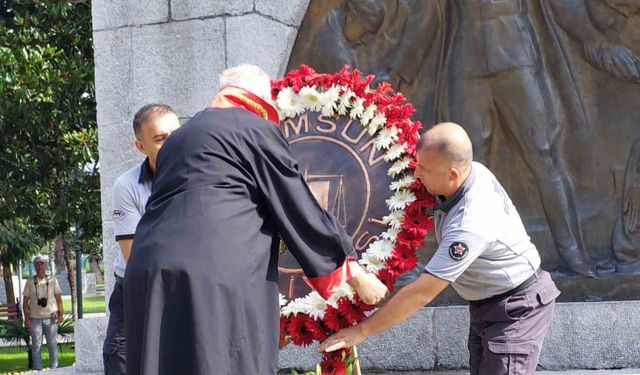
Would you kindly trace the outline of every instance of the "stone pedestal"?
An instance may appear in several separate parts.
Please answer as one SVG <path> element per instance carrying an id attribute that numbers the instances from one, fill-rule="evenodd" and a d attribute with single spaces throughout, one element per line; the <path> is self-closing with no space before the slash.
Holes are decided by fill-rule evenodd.
<path id="1" fill-rule="evenodd" d="M 557 303 L 551 328 L 543 346 L 539 367 L 548 370 L 573 369 L 608 369 L 640 367 L 640 302 Z M 360 346 L 358 350 L 363 368 L 369 371 L 384 370 L 400 371 L 467 368 L 469 352 L 466 346 L 469 320 L 468 309 L 464 306 L 424 308 L 417 314 L 395 328 L 372 337 Z M 300 348 L 291 346 L 281 351 L 279 364 L 281 368 L 312 369 L 320 358 L 314 347 Z"/>
<path id="2" fill-rule="evenodd" d="M 551 328 L 543 347 L 539 364 L 542 369 L 550 370 L 573 369 L 608 369 L 640 367 L 640 302 L 561 303 L 557 304 Z M 469 319 L 468 310 L 465 306 L 425 308 L 403 323 L 394 328 L 370 338 L 358 348 L 362 367 L 368 371 L 411 371 L 466 368 L 468 360 L 467 340 Z M 106 318 L 80 319 L 76 324 L 76 366 L 79 373 L 99 372 L 102 368 L 102 345 L 107 322 Z M 279 368 L 313 369 L 320 359 L 314 347 L 301 348 L 291 345 L 280 351 Z"/>
<path id="3" fill-rule="evenodd" d="M 107 318 L 103 317 L 97 318 L 89 318 L 76 321 L 74 334 L 75 338 L 76 364 L 76 371 L 81 374 L 98 373 L 103 372 L 102 349 L 105 337 L 107 325 Z"/>

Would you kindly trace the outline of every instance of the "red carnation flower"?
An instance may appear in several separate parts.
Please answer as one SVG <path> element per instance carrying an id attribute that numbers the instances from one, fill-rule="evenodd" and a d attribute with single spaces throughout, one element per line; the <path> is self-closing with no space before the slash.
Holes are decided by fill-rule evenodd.
<path id="1" fill-rule="evenodd" d="M 388 266 L 392 268 L 401 271 L 405 271 L 414 269 L 417 266 L 418 258 L 414 250 L 409 249 L 404 247 L 396 247 L 393 251 L 393 255 L 387 262 Z"/>
<path id="2" fill-rule="evenodd" d="M 341 358 L 336 356 L 337 357 L 332 357 L 326 360 L 323 360 L 321 363 L 322 375 L 345 375 L 347 368 L 345 362 Z"/>
<path id="3" fill-rule="evenodd" d="M 298 314 L 295 316 L 290 318 L 287 328 L 292 341 L 295 344 L 299 346 L 308 346 L 315 340 L 323 340 L 326 336 L 319 323 L 309 316 L 305 314 Z"/>
<path id="4" fill-rule="evenodd" d="M 419 199 L 410 203 L 405 209 L 407 215 L 420 215 L 430 217 L 429 210 L 434 207 L 434 203 L 429 199 Z M 429 228 L 429 230 L 431 229 L 433 228 Z"/>
<path id="5" fill-rule="evenodd" d="M 345 327 L 350 326 L 349 320 L 343 315 L 341 311 L 330 306 L 325 310 L 324 323 L 328 328 L 336 332 Z"/>
<path id="6" fill-rule="evenodd" d="M 423 243 L 424 236 L 416 236 L 412 233 L 408 231 L 403 228 L 396 236 L 396 242 L 401 245 L 407 248 L 415 250 L 421 247 Z"/>
<path id="7" fill-rule="evenodd" d="M 359 310 L 365 312 L 373 310 L 375 307 L 375 305 L 371 305 L 367 304 L 361 300 L 357 294 L 354 296 L 355 300 L 355 304 Z"/>
<path id="8" fill-rule="evenodd" d="M 376 276 L 382 282 L 383 282 L 389 291 L 393 290 L 395 283 L 396 280 L 398 276 L 398 273 L 391 269 L 383 269 L 378 272 Z"/>
<path id="9" fill-rule="evenodd" d="M 348 298 L 342 298 L 338 303 L 338 309 L 348 322 L 350 324 L 357 323 L 365 319 L 364 311 L 359 310 L 357 306 L 353 305 Z"/>
<path id="10" fill-rule="evenodd" d="M 409 214 L 404 217 L 402 224 L 402 228 L 410 234 L 414 238 L 423 238 L 427 235 L 428 231 L 433 228 L 433 224 L 432 219 L 427 216 L 423 214 Z"/>
<path id="11" fill-rule="evenodd" d="M 284 316 L 280 316 L 280 330 L 279 343 L 279 347 L 281 348 L 287 345 L 288 341 L 286 337 L 287 327 L 289 323 L 289 318 Z"/>

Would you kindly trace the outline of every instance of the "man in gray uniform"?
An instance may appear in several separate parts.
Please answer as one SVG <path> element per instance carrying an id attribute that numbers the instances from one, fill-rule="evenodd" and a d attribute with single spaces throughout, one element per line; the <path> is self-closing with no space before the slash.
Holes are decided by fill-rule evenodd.
<path id="1" fill-rule="evenodd" d="M 540 257 L 525 230 L 519 215 L 509 198 L 493 174 L 481 164 L 472 161 L 472 147 L 468 135 L 458 124 L 444 123 L 435 126 L 422 135 L 418 149 L 418 161 L 414 176 L 440 201 L 434 212 L 436 237 L 439 247 L 419 278 L 399 291 L 387 304 L 365 321 L 356 326 L 345 329 L 326 340 L 320 347 L 319 351 L 331 351 L 358 344 L 369 336 L 399 323 L 430 302 L 449 284 L 470 304 L 471 324 L 469 334 L 470 366 L 472 374 L 498 375 L 503 374 L 515 375 L 534 374 L 543 341 L 550 325 L 555 299 L 560 293 L 548 273 L 540 269 Z"/>
<path id="2" fill-rule="evenodd" d="M 145 206 L 150 195 L 152 183 L 156 167 L 156 159 L 159 149 L 170 134 L 181 125 L 175 112 L 170 106 L 163 104 L 148 104 L 139 109 L 133 119 L 133 128 L 136 139 L 135 144 L 136 148 L 147 157 L 143 163 L 132 168 L 118 177 L 113 190 L 113 218 L 115 237 L 121 250 L 116 255 L 114 263 L 114 270 L 116 282 L 109 301 L 109 308 L 110 314 L 107 332 L 103 346 L 103 361 L 105 375 L 117 375 L 126 374 L 126 352 L 124 326 L 123 293 L 123 280 L 127 262 L 132 246 L 134 234 L 139 221 L 145 211 Z"/>

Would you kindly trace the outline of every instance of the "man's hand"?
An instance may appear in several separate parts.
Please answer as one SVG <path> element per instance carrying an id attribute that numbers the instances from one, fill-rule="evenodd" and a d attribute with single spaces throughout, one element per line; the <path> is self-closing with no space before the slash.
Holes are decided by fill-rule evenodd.
<path id="1" fill-rule="evenodd" d="M 58 324 L 62 323 L 64 316 L 63 317 L 63 312 L 59 311 L 57 315 L 57 322 Z"/>
<path id="2" fill-rule="evenodd" d="M 30 329 L 32 324 L 31 319 L 29 318 L 25 318 L 24 323 L 25 328 Z"/>
<path id="3" fill-rule="evenodd" d="M 343 329 L 325 340 L 318 348 L 318 352 L 330 352 L 344 348 L 348 348 L 362 343 L 367 337 L 359 325 L 355 326 Z"/>
<path id="4" fill-rule="evenodd" d="M 362 272 L 351 278 L 348 282 L 349 285 L 355 289 L 360 299 L 366 304 L 373 305 L 378 303 L 383 300 L 388 291 L 385 285 L 372 274 Z"/>

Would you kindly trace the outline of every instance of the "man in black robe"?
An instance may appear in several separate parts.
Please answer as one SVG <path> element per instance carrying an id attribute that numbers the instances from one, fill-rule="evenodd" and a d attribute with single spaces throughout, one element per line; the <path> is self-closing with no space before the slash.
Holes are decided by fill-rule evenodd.
<path id="1" fill-rule="evenodd" d="M 279 233 L 319 293 L 327 298 L 344 280 L 354 287 L 365 303 L 376 303 L 385 296 L 386 288 L 373 275 L 365 273 L 357 264 L 352 241 L 335 218 L 320 207 L 299 172 L 286 140 L 277 125 L 277 112 L 267 101 L 270 96 L 269 76 L 255 66 L 242 65 L 223 72 L 220 81 L 221 90 L 208 108 L 198 113 L 166 141 L 157 158 L 157 172 L 145 213 L 138 226 L 125 277 L 125 296 L 127 351 L 127 373 L 132 374 L 228 374 L 275 375 L 277 368 L 279 327 L 277 270 Z"/>

